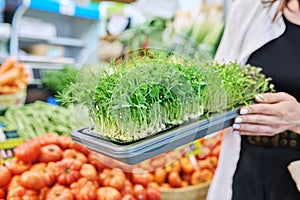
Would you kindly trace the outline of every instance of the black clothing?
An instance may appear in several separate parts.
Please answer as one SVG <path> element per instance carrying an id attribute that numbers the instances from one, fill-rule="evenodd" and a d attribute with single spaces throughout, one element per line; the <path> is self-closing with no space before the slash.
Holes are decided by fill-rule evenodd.
<path id="1" fill-rule="evenodd" d="M 233 200 L 300 200 L 300 193 L 297 189 L 295 184 L 287 168 L 290 162 L 300 159 L 300 150 L 284 147 L 283 145 L 275 147 L 267 145 L 255 145 L 250 142 L 263 138 L 259 136 L 252 136 L 250 141 L 248 136 L 242 136 L 240 156 L 233 179 Z M 252 65 L 262 67 L 263 73 L 272 78 L 277 92 L 286 92 L 297 98 L 300 102 L 300 26 L 294 24 L 285 19 L 286 29 L 282 35 L 266 44 L 252 54 L 249 58 L 248 63 Z M 300 144 L 300 136 L 295 140 Z M 280 138 L 285 137 L 280 134 Z"/>
<path id="2" fill-rule="evenodd" d="M 278 92 L 286 92 L 295 97 L 300 101 L 300 26 L 294 24 L 290 22 L 284 18 L 286 29 L 283 35 L 278 38 L 271 41 L 253 53 L 248 59 L 248 63 L 252 65 L 262 67 L 263 69 L 262 73 L 264 73 L 267 77 L 271 77 L 275 86 L 275 90 Z"/>
<path id="3" fill-rule="evenodd" d="M 257 146 L 249 144 L 245 137 L 242 138 L 240 157 L 236 171 L 233 180 L 233 200 L 300 200 L 300 192 L 297 191 L 296 185 L 291 176 L 287 168 L 290 162 L 300 159 L 300 151 L 288 149 Z"/>

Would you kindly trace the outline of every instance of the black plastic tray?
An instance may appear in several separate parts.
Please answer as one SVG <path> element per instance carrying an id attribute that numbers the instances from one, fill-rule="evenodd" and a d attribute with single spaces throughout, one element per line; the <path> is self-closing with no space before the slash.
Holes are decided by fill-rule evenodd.
<path id="1" fill-rule="evenodd" d="M 235 117 L 238 116 L 238 112 L 239 108 L 234 109 L 234 110 L 214 115 L 207 119 L 195 121 L 181 125 L 143 139 L 134 142 L 126 143 L 119 143 L 97 135 L 90 132 L 91 127 L 74 130 L 71 134 L 73 140 L 84 145 L 91 150 L 109 157 L 131 165 L 136 164 L 143 161 L 169 151 L 198 139 L 199 139 L 216 132 L 228 127 L 232 125 Z"/>

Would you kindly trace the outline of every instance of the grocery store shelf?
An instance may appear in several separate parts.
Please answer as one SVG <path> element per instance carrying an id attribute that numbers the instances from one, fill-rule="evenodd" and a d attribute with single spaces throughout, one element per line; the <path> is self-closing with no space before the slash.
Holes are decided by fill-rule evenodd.
<path id="1" fill-rule="evenodd" d="M 1 54 L 0 52 L 0 64 L 3 63 L 8 56 L 7 54 Z"/>
<path id="2" fill-rule="evenodd" d="M 33 63 L 28 62 L 28 64 L 27 62 L 28 68 L 33 69 L 43 69 L 41 70 L 45 69 L 45 70 L 49 69 L 58 70 L 63 68 L 64 66 L 64 64 L 56 63 L 58 64 L 46 63 L 41 63 L 31 62 Z"/>
<path id="3" fill-rule="evenodd" d="M 2 41 L 6 41 L 10 38 L 11 30 L 11 25 L 7 23 L 0 23 L 0 40 Z"/>
<path id="4" fill-rule="evenodd" d="M 49 40 L 48 41 L 49 44 L 65 46 L 82 47 L 86 46 L 84 41 L 80 39 L 69 38 L 59 37 L 55 37 L 57 38 L 52 38 Z"/>
<path id="5" fill-rule="evenodd" d="M 73 64 L 75 63 L 75 59 L 71 58 L 61 57 L 47 57 L 43 56 L 25 55 L 20 55 L 19 58 L 20 61 L 26 62 L 43 63 L 50 63 L 69 64 Z"/>
<path id="6" fill-rule="evenodd" d="M 50 12 L 77 17 L 86 18 L 95 20 L 99 20 L 100 18 L 100 14 L 98 6 L 100 5 L 92 3 L 85 5 L 76 5 L 73 1 L 69 0 L 62 1 L 56 0 L 42 0 L 44 1 L 38 0 L 23 0 L 24 6 L 25 4 L 28 8 L 37 10 Z"/>
<path id="7" fill-rule="evenodd" d="M 25 36 L 21 36 L 19 37 L 20 41 L 27 42 L 39 42 L 46 43 L 54 45 L 66 46 L 75 47 L 79 47 L 81 48 L 85 46 L 85 42 L 83 40 L 79 39 L 63 37 L 59 37 L 49 38 L 35 36 L 35 37 L 30 36 L 30 37 Z"/>
<path id="8" fill-rule="evenodd" d="M 39 79 L 31 79 L 33 80 L 29 80 L 29 84 L 32 85 L 41 85 L 42 83 L 43 82 Z"/>

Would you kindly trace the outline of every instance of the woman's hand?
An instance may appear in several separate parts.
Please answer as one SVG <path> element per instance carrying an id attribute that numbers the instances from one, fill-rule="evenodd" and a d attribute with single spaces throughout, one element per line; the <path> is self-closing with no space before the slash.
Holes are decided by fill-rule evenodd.
<path id="1" fill-rule="evenodd" d="M 277 93 L 266 93 L 255 97 L 256 104 L 249 106 L 242 107 L 240 110 L 240 116 L 236 117 L 233 127 L 235 134 L 248 135 L 259 135 L 272 136 L 287 130 L 300 134 L 300 103 L 292 96 L 288 94 L 283 92 Z"/>

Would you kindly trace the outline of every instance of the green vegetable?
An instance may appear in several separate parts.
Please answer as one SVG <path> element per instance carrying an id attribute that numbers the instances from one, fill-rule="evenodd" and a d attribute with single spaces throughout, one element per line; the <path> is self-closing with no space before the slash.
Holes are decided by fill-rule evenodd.
<path id="1" fill-rule="evenodd" d="M 28 139 L 37 137 L 43 134 L 48 132 L 52 132 L 61 135 L 69 135 L 74 128 L 73 115 L 73 111 L 71 108 L 67 108 L 59 106 L 50 105 L 44 102 L 40 101 L 36 101 L 36 102 L 19 107 L 11 107 L 7 109 L 4 116 L 0 116 L 0 123 L 5 124 L 7 128 L 12 129 L 16 129 L 19 135 L 24 139 Z"/>
<path id="2" fill-rule="evenodd" d="M 51 90 L 57 94 L 62 92 L 69 84 L 74 82 L 76 79 L 77 74 L 79 70 L 74 66 L 66 66 L 59 70 L 50 70 L 46 71 L 44 77 L 42 78 L 42 82 L 46 88 L 50 89 Z"/>
<path id="3" fill-rule="evenodd" d="M 96 133 L 114 140 L 123 141 L 134 141 L 147 136 L 178 125 L 207 116 L 215 112 L 222 112 L 228 109 L 231 109 L 239 105 L 251 103 L 255 94 L 264 92 L 273 88 L 269 83 L 270 79 L 260 73 L 260 69 L 252 66 L 242 66 L 234 62 L 226 64 L 220 64 L 213 61 L 205 61 L 199 62 L 197 58 L 189 59 L 185 59 L 175 54 L 151 50 L 142 57 L 135 56 L 128 60 L 111 63 L 110 68 L 97 69 L 94 65 L 80 73 L 78 81 L 74 83 L 69 91 L 73 91 L 72 99 L 67 100 L 81 104 L 87 108 L 90 116 L 93 120 Z"/>

